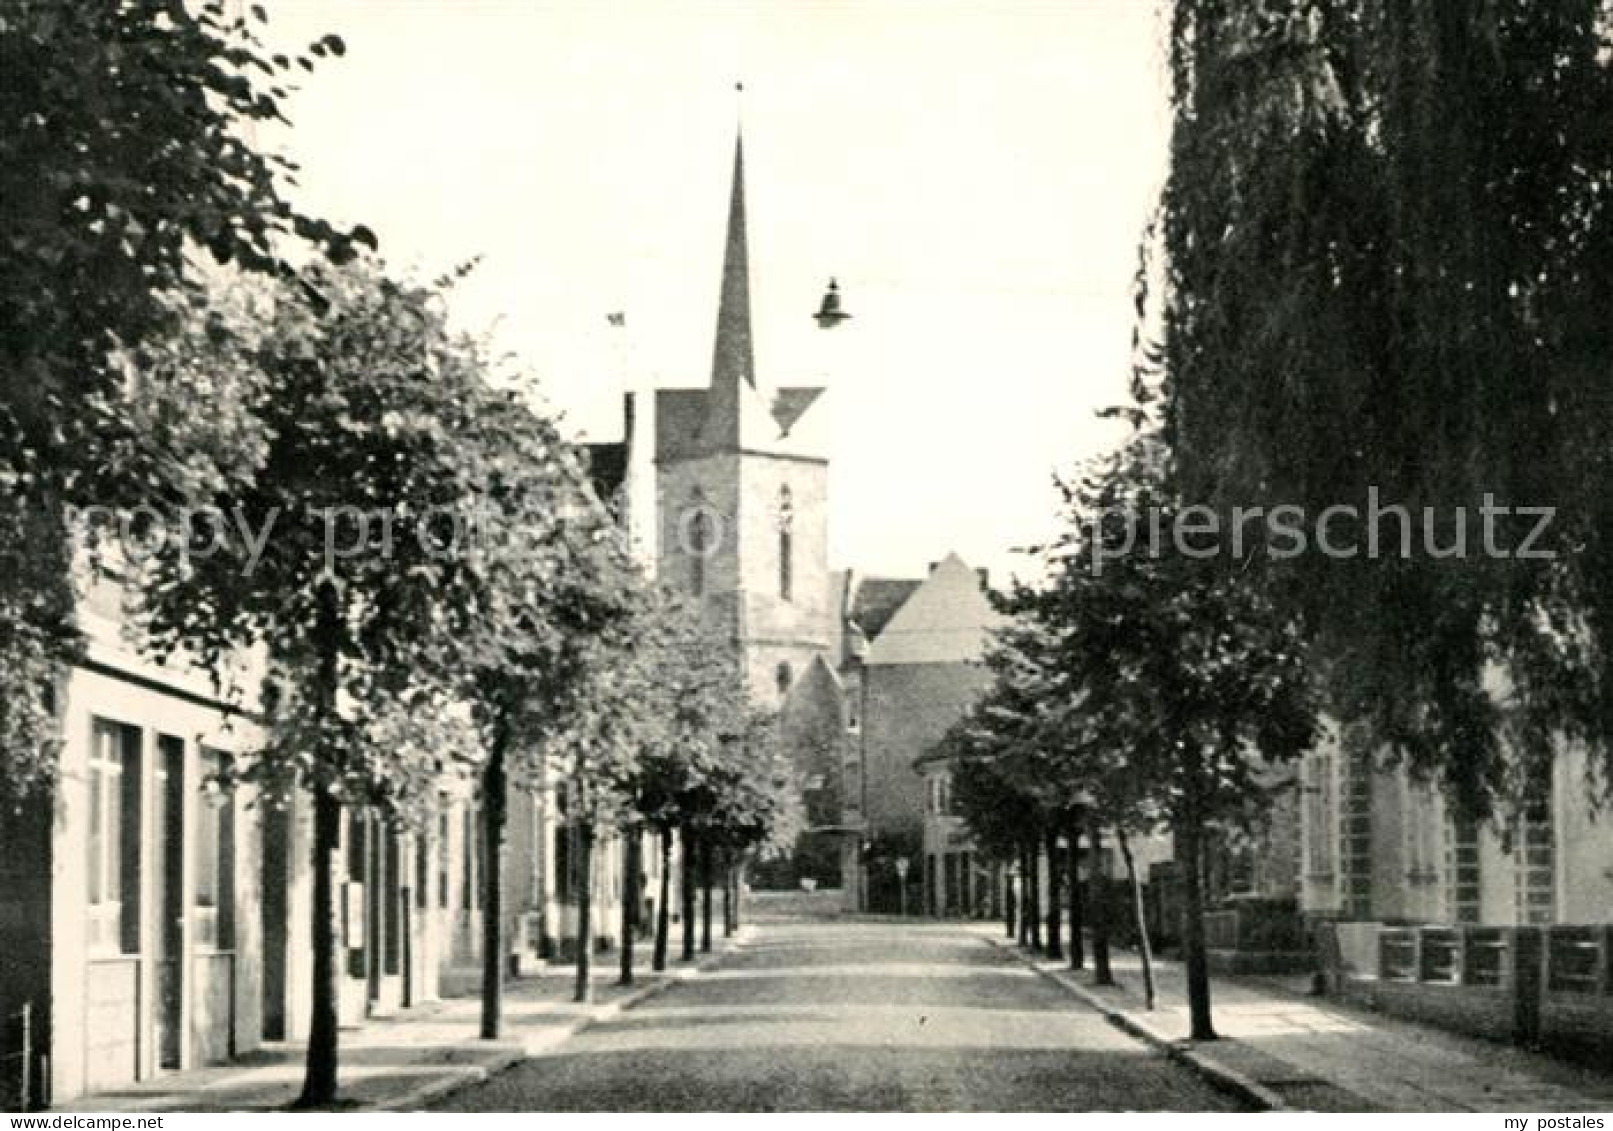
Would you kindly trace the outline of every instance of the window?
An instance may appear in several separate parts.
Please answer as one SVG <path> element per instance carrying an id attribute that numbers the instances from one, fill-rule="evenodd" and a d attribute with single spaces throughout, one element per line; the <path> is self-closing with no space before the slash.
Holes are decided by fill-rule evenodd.
<path id="1" fill-rule="evenodd" d="M 715 545 L 714 520 L 703 493 L 698 487 L 691 492 L 688 510 L 683 522 L 683 530 L 690 567 L 690 581 L 692 593 L 697 596 L 704 596 L 707 585 L 707 561 Z"/>
<path id="2" fill-rule="evenodd" d="M 790 489 L 787 485 L 780 488 L 777 517 L 778 525 L 779 597 L 786 602 L 792 600 L 793 588 L 793 499 Z"/>
<path id="3" fill-rule="evenodd" d="M 1331 752 L 1323 750 L 1314 753 L 1304 758 L 1308 781 L 1304 787 L 1305 805 L 1305 838 L 1307 878 L 1319 881 L 1335 879 L 1334 861 L 1337 842 L 1333 824 L 1334 806 L 1334 764 Z"/>
<path id="4" fill-rule="evenodd" d="M 451 817 L 446 796 L 439 802 L 443 807 L 439 813 L 436 840 L 437 868 L 436 895 L 438 908 L 446 910 L 449 906 L 449 891 L 451 871 Z"/>
<path id="5" fill-rule="evenodd" d="M 1447 874 L 1452 921 L 1459 923 L 1479 923 L 1481 918 L 1481 885 L 1478 822 L 1472 817 L 1453 812 L 1447 824 Z"/>
<path id="6" fill-rule="evenodd" d="M 414 840 L 413 899 L 415 908 L 425 911 L 428 907 L 426 886 L 430 868 L 429 847 L 426 833 L 422 830 L 414 834 Z"/>
<path id="7" fill-rule="evenodd" d="M 1344 773 L 1342 819 L 1340 823 L 1338 863 L 1341 910 L 1346 919 L 1362 920 L 1372 916 L 1372 813 L 1374 768 L 1370 749 L 1359 735 L 1353 735 L 1344 760 Z"/>
<path id="8" fill-rule="evenodd" d="M 570 903 L 573 897 L 574 884 L 572 844 L 573 826 L 566 822 L 556 822 L 554 829 L 555 899 L 562 905 Z"/>
<path id="9" fill-rule="evenodd" d="M 781 697 L 787 694 L 793 682 L 793 670 L 789 662 L 782 662 L 777 665 L 775 673 L 775 678 L 778 692 Z"/>
<path id="10" fill-rule="evenodd" d="M 133 954 L 139 951 L 139 852 L 141 819 L 140 790 L 141 733 L 138 728 L 95 719 L 88 777 L 89 800 L 87 882 L 89 942 L 92 949 Z"/>
<path id="11" fill-rule="evenodd" d="M 194 921 L 198 945 L 223 950 L 234 948 L 234 825 L 233 796 L 224 783 L 229 765 L 227 756 L 218 751 L 203 749 L 200 759 L 201 776 L 194 843 L 195 903 Z"/>
<path id="12" fill-rule="evenodd" d="M 463 808 L 463 842 L 461 908 L 466 911 L 474 911 L 480 908 L 479 875 L 479 858 L 481 823 L 478 817 L 480 807 L 474 803 L 467 803 Z"/>
<path id="13" fill-rule="evenodd" d="M 1555 918 L 1554 882 L 1555 878 L 1555 840 L 1551 807 L 1549 772 L 1536 774 L 1530 784 L 1522 813 L 1518 818 L 1511 845 L 1515 863 L 1515 921 L 1521 925 L 1551 924 Z"/>

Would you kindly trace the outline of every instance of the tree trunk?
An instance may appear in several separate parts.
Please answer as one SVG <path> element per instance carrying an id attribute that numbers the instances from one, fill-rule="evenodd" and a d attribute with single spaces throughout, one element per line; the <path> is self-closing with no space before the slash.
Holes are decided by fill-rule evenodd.
<path id="1" fill-rule="evenodd" d="M 339 964 L 339 925 L 335 882 L 343 805 L 329 790 L 316 789 L 313 800 L 313 815 L 311 935 L 313 980 L 310 1025 L 303 1087 L 296 1106 L 301 1107 L 331 1106 L 336 1100 L 338 1090 L 340 969 Z"/>
<path id="2" fill-rule="evenodd" d="M 714 881 L 713 856 L 712 848 L 708 839 L 703 838 L 701 842 L 699 867 L 700 871 L 701 899 L 701 932 L 700 949 L 702 953 L 711 953 L 712 947 L 713 885 Z"/>
<path id="3" fill-rule="evenodd" d="M 1202 879 L 1202 824 L 1195 812 L 1190 808 L 1183 816 L 1177 835 L 1178 855 L 1183 872 L 1183 936 L 1190 1015 L 1190 1039 L 1197 1041 L 1215 1040 L 1217 1036 L 1213 1028 L 1204 921 L 1204 901 Z"/>
<path id="4" fill-rule="evenodd" d="M 1080 876 L 1080 855 L 1081 823 L 1077 818 L 1068 822 L 1066 833 L 1068 847 L 1066 888 L 1069 924 L 1069 951 L 1070 969 L 1081 970 L 1085 963 L 1083 900 L 1083 887 Z"/>
<path id="5" fill-rule="evenodd" d="M 658 972 L 666 970 L 669 935 L 670 913 L 670 875 L 673 840 L 672 830 L 668 828 L 659 832 L 660 863 L 659 896 L 656 909 L 656 924 L 652 968 Z"/>
<path id="6" fill-rule="evenodd" d="M 1026 901 L 1026 911 L 1030 927 L 1030 946 L 1035 951 L 1040 952 L 1043 948 L 1040 866 L 1040 851 L 1034 836 L 1028 843 L 1026 851 L 1028 878 Z"/>
<path id="7" fill-rule="evenodd" d="M 642 831 L 634 825 L 621 832 L 625 840 L 623 889 L 620 918 L 620 965 L 619 984 L 632 986 L 634 979 L 634 937 L 639 926 L 640 890 L 642 863 Z"/>
<path id="8" fill-rule="evenodd" d="M 499 1039 L 501 1032 L 505 955 L 503 928 L 503 856 L 507 813 L 506 760 L 507 739 L 501 729 L 493 738 L 482 780 L 483 858 L 481 862 L 482 878 L 482 992 L 480 1037 L 487 1040 Z"/>
<path id="9" fill-rule="evenodd" d="M 1030 943 L 1030 915 L 1027 896 L 1029 881 L 1029 865 L 1024 845 L 1020 844 L 1018 851 L 1019 864 L 1016 891 L 1018 926 L 1018 941 L 1020 946 L 1028 947 Z"/>
<path id="10" fill-rule="evenodd" d="M 1044 834 L 1044 846 L 1047 858 L 1047 883 L 1048 907 L 1046 919 L 1047 946 L 1046 953 L 1050 959 L 1062 959 L 1059 885 L 1060 870 L 1057 866 L 1057 832 L 1051 825 Z"/>
<path id="11" fill-rule="evenodd" d="M 696 898 L 695 868 L 696 852 L 695 839 L 688 824 L 682 828 L 681 845 L 680 889 L 682 909 L 682 960 L 687 962 L 695 958 L 695 932 Z"/>
<path id="12" fill-rule="evenodd" d="M 736 871 L 731 857 L 726 857 L 722 874 L 722 913 L 724 938 L 732 937 L 736 928 L 734 912 L 734 891 Z"/>
<path id="13" fill-rule="evenodd" d="M 593 945 L 592 907 L 593 903 L 593 857 L 595 832 L 591 821 L 584 820 L 577 827 L 578 922 L 574 1002 L 585 1003 L 592 1000 L 592 983 L 591 968 Z"/>
<path id="14" fill-rule="evenodd" d="M 1107 877 L 1102 858 L 1102 826 L 1095 820 L 1090 825 L 1089 841 L 1092 861 L 1088 886 L 1090 903 L 1090 915 L 1095 985 L 1106 986 L 1114 984 L 1110 960 Z"/>
<path id="15" fill-rule="evenodd" d="M 1117 827 L 1116 832 L 1117 840 L 1124 862 L 1133 897 L 1135 923 L 1137 932 L 1145 999 L 1145 1009 L 1152 1011 L 1156 1004 L 1156 994 L 1153 974 L 1151 948 L 1147 924 L 1143 889 L 1137 873 L 1128 838 L 1123 828 Z"/>
<path id="16" fill-rule="evenodd" d="M 1016 889 L 1015 881 L 1011 871 L 1004 871 L 1003 878 L 1003 903 L 1005 930 L 1005 936 L 1010 939 L 1016 938 L 1019 928 L 1018 923 Z"/>
<path id="17" fill-rule="evenodd" d="M 736 932 L 740 929 L 742 922 L 743 899 L 744 893 L 746 863 L 744 855 L 740 854 L 735 867 L 734 880 L 734 928 Z"/>

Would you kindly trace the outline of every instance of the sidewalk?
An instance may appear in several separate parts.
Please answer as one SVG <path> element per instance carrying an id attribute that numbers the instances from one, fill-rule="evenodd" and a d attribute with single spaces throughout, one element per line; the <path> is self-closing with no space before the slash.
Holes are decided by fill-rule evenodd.
<path id="1" fill-rule="evenodd" d="M 1178 962 L 1154 961 L 1158 1006 L 1151 1012 L 1143 1010 L 1140 959 L 1130 951 L 1115 951 L 1111 963 L 1118 987 L 1093 988 L 1089 969 L 1072 973 L 1067 965 L 1023 953 L 995 925 L 982 931 L 993 944 L 1019 952 L 1022 959 L 1107 1015 L 1114 1024 L 1161 1048 L 1231 1090 L 1272 1110 L 1594 1112 L 1613 1111 L 1613 1074 L 1602 1075 L 1511 1046 L 1465 1037 L 1288 990 L 1286 982 L 1273 979 L 1211 979 L 1213 1020 L 1221 1040 L 1196 1044 L 1185 1039 L 1189 1029 L 1184 970 Z"/>
<path id="2" fill-rule="evenodd" d="M 614 954 L 601 955 L 594 969 L 594 1003 L 573 1004 L 574 968 L 556 964 L 510 983 L 505 991 L 504 1038 L 494 1042 L 479 1040 L 480 1000 L 463 996 L 423 1005 L 340 1033 L 340 1110 L 414 1110 L 450 1092 L 481 1081 L 526 1058 L 546 1052 L 588 1026 L 630 1008 L 675 983 L 699 975 L 748 938 L 751 929 L 744 927 L 731 940 L 714 939 L 714 952 L 686 965 L 673 960 L 664 974 L 650 973 L 647 960 L 635 971 L 635 986 L 621 988 Z M 305 1045 L 299 1042 L 273 1042 L 233 1063 L 166 1074 L 130 1087 L 69 1100 L 53 1110 L 77 1112 L 275 1111 L 289 1108 L 301 1089 Z"/>

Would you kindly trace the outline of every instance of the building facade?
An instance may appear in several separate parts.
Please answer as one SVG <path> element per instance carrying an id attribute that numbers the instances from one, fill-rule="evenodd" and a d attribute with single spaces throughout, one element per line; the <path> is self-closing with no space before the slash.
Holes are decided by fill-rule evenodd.
<path id="1" fill-rule="evenodd" d="M 1434 788 L 1334 727 L 1302 763 L 1300 908 L 1314 917 L 1402 924 L 1434 923 L 1515 926 L 1606 923 L 1613 919 L 1613 820 L 1593 804 L 1584 750 L 1564 743 L 1536 792 L 1519 810 L 1484 822 L 1461 819 Z"/>
<path id="2" fill-rule="evenodd" d="M 991 677 L 983 662 L 991 630 L 1001 622 L 986 591 L 986 579 L 954 554 L 934 565 L 925 579 L 850 579 L 843 590 L 846 622 L 843 682 L 852 705 L 848 717 L 852 738 L 845 768 L 845 825 L 856 832 L 845 839 L 842 872 L 846 904 L 849 908 L 889 911 L 924 909 L 938 913 L 950 907 L 973 910 L 976 893 L 991 890 L 991 871 L 979 858 L 949 806 L 937 811 L 934 794 L 947 771 L 926 768 L 925 756 L 986 689 Z"/>

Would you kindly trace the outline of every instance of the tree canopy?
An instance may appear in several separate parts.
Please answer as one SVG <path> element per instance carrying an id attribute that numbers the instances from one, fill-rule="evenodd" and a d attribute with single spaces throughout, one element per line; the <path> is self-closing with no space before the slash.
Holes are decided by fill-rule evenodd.
<path id="1" fill-rule="evenodd" d="M 1613 318 L 1613 134 L 1587 125 L 1613 114 L 1613 12 L 1603 0 L 1504 0 L 1480 5 L 1362 0 L 1175 0 L 1168 37 L 1174 116 L 1170 170 L 1158 221 L 1158 387 L 1184 500 L 1221 507 L 1295 505 L 1313 517 L 1337 503 L 1359 508 L 1364 528 L 1370 493 L 1407 511 L 1381 520 L 1384 552 L 1347 559 L 1308 553 L 1280 563 L 1258 553 L 1242 567 L 1271 575 L 1270 594 L 1301 616 L 1329 688 L 1329 707 L 1440 780 L 1468 812 L 1481 813 L 1535 776 L 1553 734 L 1607 749 L 1613 713 L 1608 644 L 1613 621 L 1613 460 L 1606 443 Z M 1496 554 L 1482 546 L 1478 527 L 1485 502 L 1513 512 L 1498 514 Z M 1529 557 L 1519 553 L 1540 517 L 1516 508 L 1549 508 L 1550 519 Z"/>

